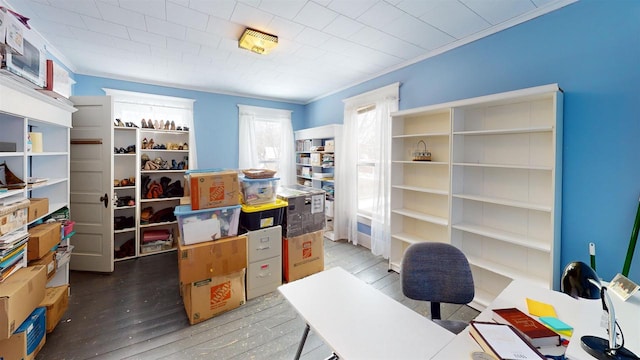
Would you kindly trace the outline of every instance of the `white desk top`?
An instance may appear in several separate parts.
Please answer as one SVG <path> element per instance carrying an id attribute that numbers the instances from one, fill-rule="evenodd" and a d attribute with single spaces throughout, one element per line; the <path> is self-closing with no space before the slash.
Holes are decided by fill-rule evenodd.
<path id="1" fill-rule="evenodd" d="M 279 290 L 309 325 L 341 359 L 349 360 L 398 359 L 429 359 L 445 345 L 455 338 L 455 335 L 377 290 L 341 268 L 332 268 L 297 281 L 280 286 Z"/>
<path id="2" fill-rule="evenodd" d="M 554 306 L 559 319 L 574 327 L 574 332 L 570 344 L 565 353 L 569 360 L 592 360 L 594 359 L 580 348 L 580 336 L 589 334 L 606 338 L 606 331 L 599 326 L 602 309 L 600 300 L 577 300 L 563 293 L 546 289 L 524 281 L 514 281 L 475 319 L 481 321 L 491 321 L 493 308 L 516 307 L 528 314 L 526 302 L 526 297 L 550 304 Z M 625 335 L 625 347 L 636 354 L 640 354 L 640 292 L 624 303 L 616 295 L 611 294 L 618 321 Z M 433 359 L 441 360 L 462 359 L 469 359 L 472 352 L 482 350 L 465 329 L 452 341 L 439 351 Z M 545 347 L 540 349 L 543 354 L 561 355 L 565 349 L 561 347 Z"/>

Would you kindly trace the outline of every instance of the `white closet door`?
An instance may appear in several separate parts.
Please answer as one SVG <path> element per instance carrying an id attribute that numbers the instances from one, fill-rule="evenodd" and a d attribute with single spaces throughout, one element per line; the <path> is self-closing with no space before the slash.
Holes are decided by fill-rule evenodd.
<path id="1" fill-rule="evenodd" d="M 113 272 L 114 268 L 113 215 L 113 207 L 111 196 L 111 184 L 113 177 L 112 103 L 110 97 L 100 96 L 96 97 L 71 97 L 78 111 L 73 116 L 73 127 L 71 131 L 70 203 L 72 219 L 76 222 L 75 226 L 74 247 L 71 262 L 71 269 L 76 270 L 102 272 Z"/>

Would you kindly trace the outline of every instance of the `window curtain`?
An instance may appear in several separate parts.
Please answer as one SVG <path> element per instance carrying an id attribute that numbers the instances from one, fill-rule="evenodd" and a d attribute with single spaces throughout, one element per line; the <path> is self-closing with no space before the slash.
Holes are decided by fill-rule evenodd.
<path id="1" fill-rule="evenodd" d="M 374 192 L 374 197 L 371 226 L 371 250 L 374 255 L 379 255 L 389 259 L 390 251 L 390 181 L 391 127 L 391 113 L 398 110 L 398 98 L 393 96 L 377 101 L 374 115 L 375 123 L 376 137 L 379 143 L 378 150 L 378 166 L 375 167 L 374 174 L 374 179 L 376 179 L 376 186 Z"/>
<path id="2" fill-rule="evenodd" d="M 279 164 L 277 176 L 280 178 L 280 185 L 290 185 L 296 183 L 295 174 L 295 164 L 294 141 L 293 130 L 291 122 L 291 111 L 258 107 L 243 105 L 238 105 L 239 109 L 239 169 L 260 168 L 264 165 L 260 163 L 257 149 L 258 139 L 260 135 L 256 130 L 256 121 L 272 121 L 278 123 L 282 132 L 281 135 Z"/>
<path id="3" fill-rule="evenodd" d="M 334 202 L 334 233 L 337 239 L 346 239 L 356 245 L 358 244 L 358 216 L 357 165 L 358 144 L 357 137 L 358 137 L 357 108 L 345 106 L 344 117 L 343 133 L 339 140 L 341 142 L 336 146 L 339 150 L 336 154 L 336 171 L 339 175 L 335 181 L 335 188 L 339 190 L 339 201 Z"/>
<path id="4" fill-rule="evenodd" d="M 346 198 L 336 210 L 336 228 L 350 241 L 357 245 L 358 239 L 357 159 L 358 143 L 352 139 L 358 139 L 358 109 L 367 106 L 375 105 L 375 126 L 375 137 L 378 143 L 378 156 L 374 173 L 374 177 L 376 184 L 371 220 L 371 250 L 374 255 L 379 255 L 388 259 L 390 252 L 390 179 L 391 113 L 398 110 L 399 94 L 400 83 L 395 83 L 345 100 L 343 148 L 339 154 L 338 166 L 341 172 L 340 180 L 341 196 Z"/>

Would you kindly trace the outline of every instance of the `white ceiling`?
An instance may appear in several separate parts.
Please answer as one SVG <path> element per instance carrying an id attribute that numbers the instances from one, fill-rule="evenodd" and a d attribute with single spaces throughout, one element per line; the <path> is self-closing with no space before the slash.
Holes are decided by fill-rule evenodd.
<path id="1" fill-rule="evenodd" d="M 16 11 L 30 18 L 29 24 L 45 38 L 49 49 L 76 73 L 189 89 L 303 103 L 310 101 L 485 36 L 567 5 L 575 0 L 201 0 L 4 0 Z M 246 26 L 279 36 L 279 46 L 268 55 L 260 55 L 238 48 L 237 41 Z"/>

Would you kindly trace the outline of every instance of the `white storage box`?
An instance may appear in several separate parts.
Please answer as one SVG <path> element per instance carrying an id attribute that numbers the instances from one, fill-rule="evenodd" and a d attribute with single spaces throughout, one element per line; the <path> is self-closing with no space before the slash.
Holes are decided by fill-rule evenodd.
<path id="1" fill-rule="evenodd" d="M 275 202 L 279 178 L 270 178 L 258 179 L 240 178 L 243 199 L 243 203 L 249 205 L 263 204 Z"/>
<path id="2" fill-rule="evenodd" d="M 191 205 L 180 205 L 175 208 L 174 213 L 177 219 L 182 243 L 186 245 L 215 240 L 222 238 L 236 236 L 238 233 L 241 205 L 199 210 L 192 210 Z"/>

